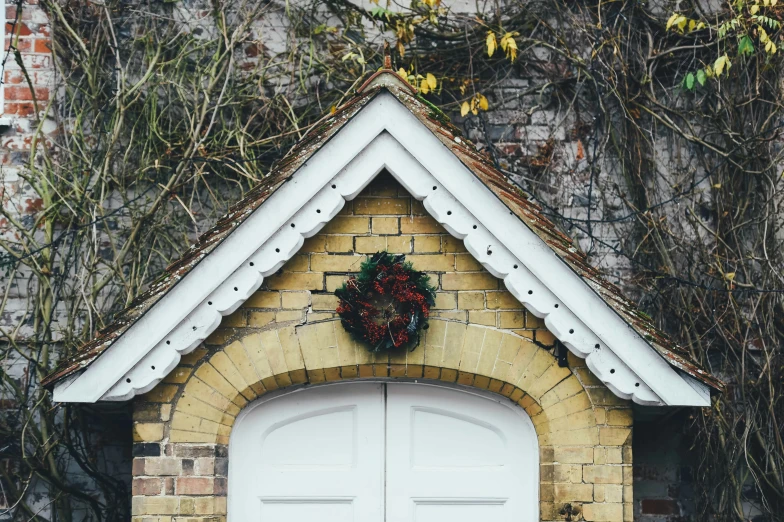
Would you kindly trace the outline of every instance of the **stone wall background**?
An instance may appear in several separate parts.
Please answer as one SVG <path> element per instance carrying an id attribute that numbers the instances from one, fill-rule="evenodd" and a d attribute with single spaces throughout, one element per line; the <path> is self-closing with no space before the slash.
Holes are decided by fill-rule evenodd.
<path id="1" fill-rule="evenodd" d="M 610 280 L 623 284 L 634 272 L 627 258 L 616 250 L 628 236 L 627 221 L 590 223 L 585 220 L 617 219 L 624 185 L 606 165 L 593 165 L 585 128 L 592 123 L 564 117 L 566 110 L 533 89 L 541 77 L 507 77 L 491 92 L 486 93 L 490 101 L 490 111 L 465 118 L 452 114 L 453 119 L 473 141 L 483 145 L 496 157 L 500 166 L 523 188 L 537 194 L 541 202 L 571 219 L 564 227 L 591 256 L 591 260 Z M 692 507 L 688 500 L 688 467 L 683 464 L 684 450 L 675 428 L 668 430 L 647 430 L 639 440 L 635 437 L 634 452 L 641 469 L 636 477 L 635 515 L 645 522 L 672 522 L 688 519 Z M 0 135 L 0 191 L 4 208 L 9 209 L 22 221 L 30 221 L 40 209 L 42 203 L 19 176 L 19 169 L 28 159 L 31 130 L 36 121 L 30 93 L 19 67 L 12 58 L 6 64 L 4 74 L 5 96 Z M 42 108 L 49 102 L 56 79 L 48 46 L 50 31 L 46 16 L 35 0 L 28 0 L 21 11 L 17 47 L 34 84 L 36 98 Z M 16 330 L 19 339 L 24 339 L 32 327 L 25 317 L 30 293 L 26 278 L 17 276 L 12 283 L 0 280 L 0 291 L 7 303 L 0 318 L 0 327 Z M 117 476 L 130 476 L 130 446 L 103 451 L 97 458 L 117 470 Z M 8 358 L 0 362 L 4 370 L 26 385 L 32 382 L 22 358 Z M 6 7 L 6 20 L 16 17 L 17 6 L 9 3 Z M 511 315 L 498 321 L 526 322 L 526 318 Z M 38 503 L 46 514 L 46 492 L 42 490 Z M 46 119 L 43 124 L 51 132 L 58 131 L 52 120 Z M 284 35 L 273 36 L 267 45 L 279 45 Z M 449 313 L 470 315 L 472 310 L 457 308 Z M 662 171 L 664 178 L 669 179 L 684 173 Z M 209 222 L 199 222 L 194 233 L 209 226 Z M 82 485 L 86 492 L 93 488 L 86 478 Z M 678 202 L 672 204 L 672 212 L 682 212 Z M 669 157 L 668 147 L 663 143 L 661 154 Z M 0 234 L 8 232 L 0 217 Z M 7 26 L 5 47 L 11 44 Z M 236 322 L 242 320 L 238 316 L 226 320 Z M 682 168 L 688 167 L 689 160 L 684 158 Z"/>

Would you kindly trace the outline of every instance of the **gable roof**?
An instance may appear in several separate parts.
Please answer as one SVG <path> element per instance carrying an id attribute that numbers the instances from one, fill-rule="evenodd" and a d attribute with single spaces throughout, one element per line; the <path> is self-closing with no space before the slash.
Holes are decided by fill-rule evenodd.
<path id="1" fill-rule="evenodd" d="M 724 385 L 688 358 L 688 353 L 673 342 L 587 262 L 586 256 L 542 214 L 541 209 L 496 169 L 487 157 L 476 149 L 445 116 L 392 71 L 382 70 L 372 76 L 344 106 L 318 123 L 275 167 L 272 172 L 195 244 L 154 283 L 72 357 L 62 361 L 44 381 L 44 386 L 55 386 L 55 400 L 85 401 L 126 399 L 152 388 L 179 360 L 179 354 L 188 353 L 260 286 L 262 278 L 277 270 L 301 245 L 306 230 L 317 231 L 382 168 L 396 162 L 410 162 L 398 173 L 404 185 L 447 230 L 464 241 L 468 250 L 493 274 L 503 279 L 508 289 L 537 316 L 544 317 L 546 326 L 574 353 L 587 359 L 589 368 L 618 395 L 646 404 L 710 404 L 707 386 L 720 391 Z M 278 210 L 280 225 L 258 240 L 258 245 L 229 271 L 226 267 L 208 296 L 191 292 L 192 307 L 182 316 L 164 313 L 165 300 L 180 287 L 178 300 L 181 304 L 186 293 L 181 284 L 196 270 L 217 272 L 207 258 L 254 216 L 284 192 L 301 202 Z M 282 228 L 296 215 L 298 221 L 314 219 L 302 213 L 306 202 L 320 200 L 331 210 L 323 213 L 309 227 L 304 225 L 283 251 L 278 247 L 273 255 L 267 240 L 292 231 Z M 177 354 L 162 361 L 153 377 L 131 376 L 131 370 L 156 352 Z M 364 162 L 364 175 L 355 189 L 321 190 L 341 176 L 348 181 L 353 174 L 349 166 Z M 120 341 L 142 328 L 156 330 L 155 345 L 140 349 L 138 343 L 123 348 Z M 312 162 L 334 163 L 334 172 L 315 184 L 304 174 Z M 379 111 L 373 123 L 362 123 L 367 129 L 350 129 L 361 119 L 360 112 Z M 99 364 L 115 351 L 128 368 Z M 410 140 L 405 134 L 420 131 L 427 129 L 428 139 Z M 424 180 L 443 191 L 430 194 L 417 184 Z M 258 260 L 253 271 L 239 269 L 251 256 Z M 459 162 L 439 176 L 437 163 Z M 244 283 L 226 291 L 226 280 L 240 280 Z M 480 205 L 474 200 L 485 193 L 493 197 Z M 403 179 L 408 171 L 419 171 L 419 178 Z M 470 174 L 470 178 L 458 179 L 457 170 Z M 209 313 L 197 305 L 209 301 Z M 370 154 L 371 146 L 386 153 Z M 491 254 L 487 241 L 498 245 Z M 463 228 L 469 221 L 483 225 Z M 344 127 L 353 141 L 342 137 Z M 454 204 L 455 213 L 442 207 Z M 79 380 L 95 382 L 73 386 Z M 595 306 L 597 296 L 605 306 Z M 409 125 L 404 133 L 397 129 Z"/>

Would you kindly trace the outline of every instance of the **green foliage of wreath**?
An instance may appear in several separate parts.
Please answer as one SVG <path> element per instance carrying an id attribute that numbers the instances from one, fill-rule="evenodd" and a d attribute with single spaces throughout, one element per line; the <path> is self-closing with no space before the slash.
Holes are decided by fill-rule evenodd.
<path id="1" fill-rule="evenodd" d="M 336 312 L 340 315 L 342 324 L 355 340 L 366 343 L 372 352 L 388 351 L 405 346 L 412 350 L 419 344 L 419 331 L 427 328 L 430 307 L 435 304 L 435 288 L 431 286 L 429 275 L 415 270 L 410 262 L 405 262 L 405 255 L 392 255 L 385 251 L 376 253 L 363 263 L 358 275 L 351 278 L 334 292 L 340 300 Z"/>

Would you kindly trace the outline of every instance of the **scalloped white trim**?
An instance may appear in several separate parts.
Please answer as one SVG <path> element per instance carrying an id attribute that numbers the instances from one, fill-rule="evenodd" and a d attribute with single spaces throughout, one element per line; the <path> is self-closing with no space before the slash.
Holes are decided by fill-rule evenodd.
<path id="1" fill-rule="evenodd" d="M 233 312 L 261 285 L 263 278 L 275 272 L 300 249 L 305 239 L 317 233 L 350 200 L 357 196 L 381 170 L 387 169 L 414 197 L 423 201 L 426 210 L 454 236 L 463 240 L 468 251 L 491 273 L 503 280 L 508 290 L 536 316 L 543 318 L 548 329 L 577 356 L 586 358 L 590 370 L 618 396 L 646 405 L 705 405 L 705 395 L 682 378 L 537 237 L 514 216 L 471 172 L 393 97 L 385 94 L 376 98 L 304 164 L 293 178 L 273 195 L 105 353 L 78 378 L 55 388 L 55 401 L 125 400 L 151 389 L 177 365 L 182 355 L 191 351 L 219 326 L 222 317 Z M 597 299 L 609 314 L 593 329 L 584 320 L 587 313 L 574 310 L 586 299 L 594 307 Z M 130 338 L 150 347 L 136 346 L 135 360 L 117 348 Z M 157 305 L 168 304 L 171 328 L 163 325 L 167 307 Z"/>
<path id="2" fill-rule="evenodd" d="M 454 236 L 463 240 L 468 250 L 490 273 L 503 280 L 508 290 L 536 316 L 543 318 L 548 329 L 576 355 L 585 358 L 594 374 L 620 396 L 646 405 L 661 405 L 662 401 L 625 365 L 608 350 L 597 349 L 601 342 L 551 292 L 526 269 L 523 262 L 512 255 L 467 209 L 388 134 L 382 133 L 290 220 L 289 224 L 282 227 L 239 269 L 204 302 L 177 328 L 104 396 L 101 400 L 126 400 L 153 387 L 179 362 L 180 354 L 188 353 L 197 346 L 219 325 L 221 316 L 233 313 L 259 286 L 263 278 L 275 272 L 297 253 L 305 238 L 314 235 L 344 207 L 344 202 L 357 196 L 382 169 L 386 168 L 415 198 L 423 201 L 425 209 Z"/>

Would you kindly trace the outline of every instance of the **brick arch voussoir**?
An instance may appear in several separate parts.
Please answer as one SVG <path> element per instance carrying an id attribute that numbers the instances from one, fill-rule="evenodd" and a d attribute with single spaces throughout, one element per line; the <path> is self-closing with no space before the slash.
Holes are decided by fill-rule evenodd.
<path id="1" fill-rule="evenodd" d="M 245 406 L 268 393 L 298 385 L 377 378 L 424 379 L 458 384 L 489 391 L 508 398 L 524 409 L 534 423 L 544 458 L 553 445 L 598 444 L 598 430 L 590 400 L 579 381 L 568 368 L 560 367 L 552 353 L 511 332 L 494 328 L 431 318 L 429 329 L 424 332 L 420 345 L 414 351 L 391 354 L 373 354 L 350 338 L 337 319 L 302 325 L 280 325 L 276 328 L 251 332 L 208 356 L 196 369 L 185 384 L 174 406 L 168 429 L 170 441 L 227 444 L 236 417 Z"/>

